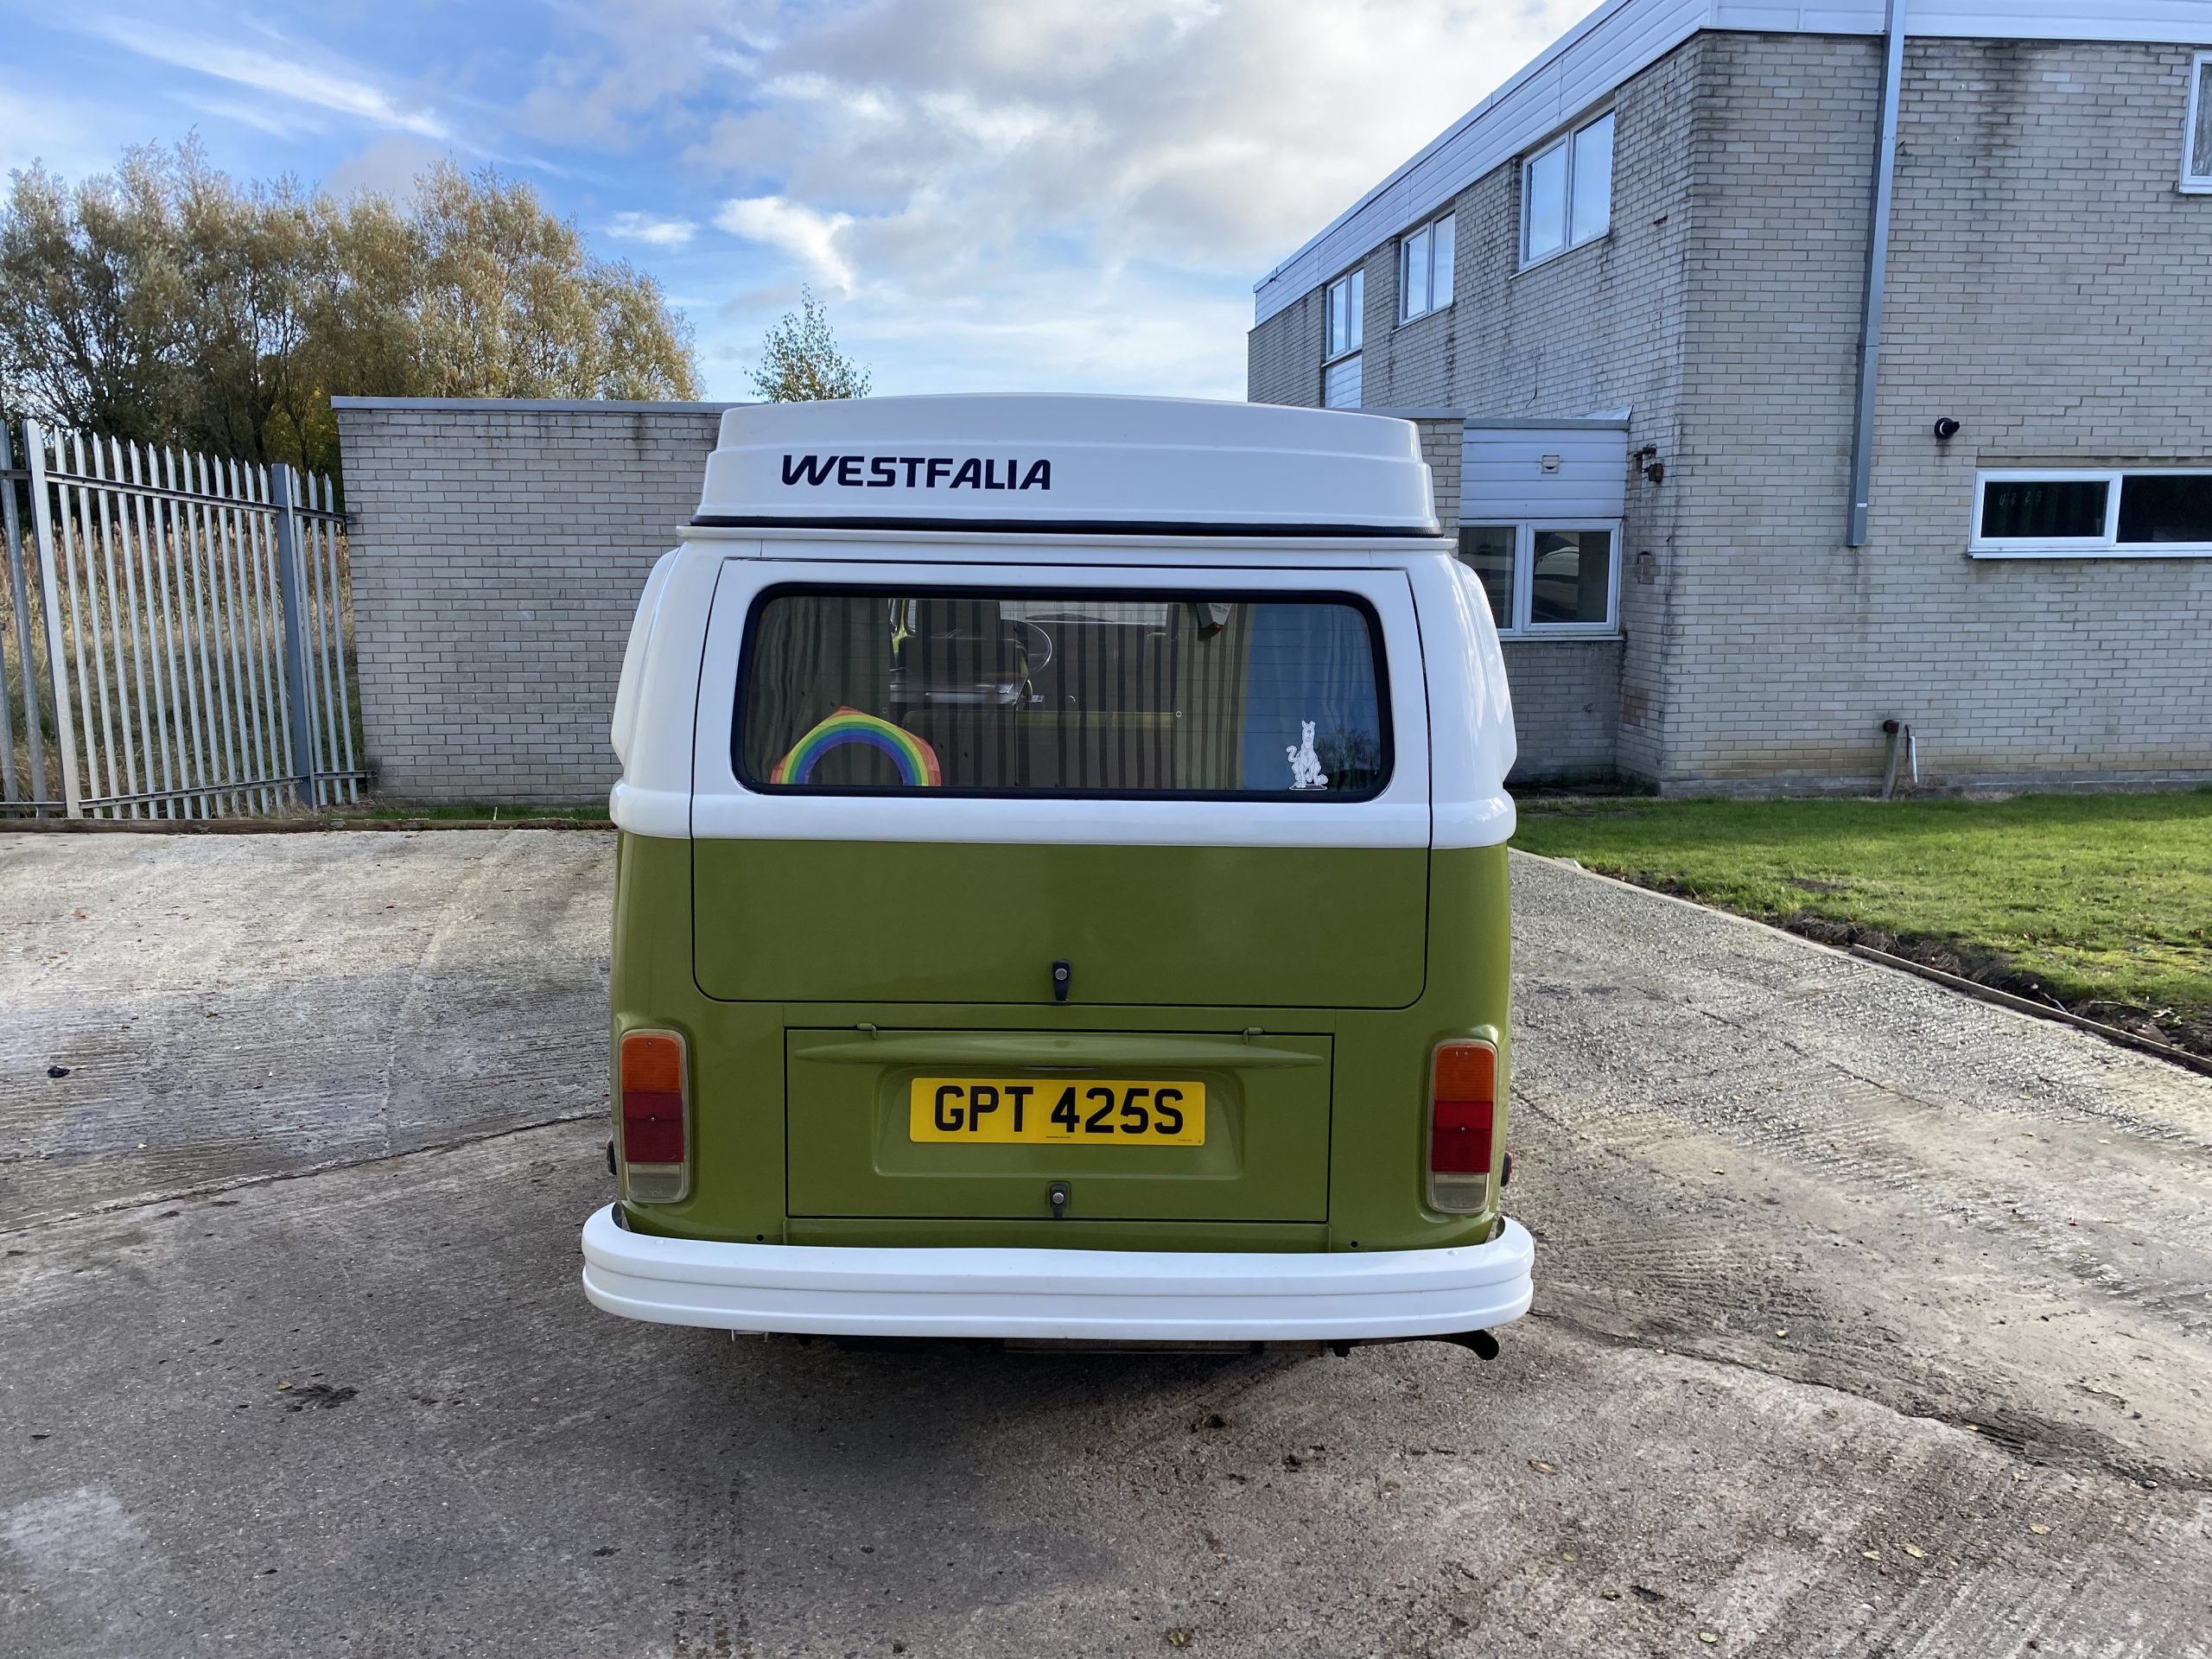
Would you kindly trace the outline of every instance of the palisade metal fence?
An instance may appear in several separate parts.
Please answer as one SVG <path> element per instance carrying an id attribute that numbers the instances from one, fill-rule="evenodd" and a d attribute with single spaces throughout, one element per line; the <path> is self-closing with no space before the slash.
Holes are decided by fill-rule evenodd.
<path id="1" fill-rule="evenodd" d="M 367 774 L 358 766 L 343 523 L 327 478 L 55 430 L 26 420 L 16 439 L 0 420 L 0 813 L 120 817 L 247 816 L 356 799 Z"/>

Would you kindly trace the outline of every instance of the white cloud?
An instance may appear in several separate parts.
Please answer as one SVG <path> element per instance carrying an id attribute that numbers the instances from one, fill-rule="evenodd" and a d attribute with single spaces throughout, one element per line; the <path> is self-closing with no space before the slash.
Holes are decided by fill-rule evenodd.
<path id="1" fill-rule="evenodd" d="M 661 218 L 632 210 L 614 213 L 605 227 L 605 233 L 619 240 L 632 241 L 663 249 L 680 249 L 691 242 L 700 226 L 691 219 Z"/>
<path id="2" fill-rule="evenodd" d="M 799 262 L 816 280 L 848 296 L 855 288 L 853 265 L 837 245 L 840 233 L 854 222 L 850 214 L 822 212 L 779 195 L 728 200 L 715 216 L 715 224 L 725 232 L 778 248 Z"/>
<path id="3" fill-rule="evenodd" d="M 545 42 L 529 42 L 537 59 L 538 84 L 526 94 L 516 113 L 521 128 L 536 137 L 564 143 L 589 142 L 619 151 L 649 146 L 690 122 L 694 99 L 747 85 L 753 69 L 752 37 L 743 13 L 746 0 L 592 0 L 591 4 L 556 3 L 544 8 L 571 36 L 560 50 L 544 50 Z"/>
<path id="4" fill-rule="evenodd" d="M 315 62 L 308 50 L 290 46 L 282 54 L 238 45 L 204 32 L 173 29 L 138 17 L 125 19 L 111 16 L 91 22 L 88 27 L 103 39 L 149 59 L 271 95 L 426 138 L 450 140 L 453 135 L 435 112 L 389 94 L 351 67 Z"/>
<path id="5" fill-rule="evenodd" d="M 340 200 L 363 194 L 385 197 L 404 208 L 412 204 L 421 177 L 441 162 L 451 159 L 451 151 L 443 145 L 408 133 L 388 133 L 380 135 L 326 171 L 321 185 Z"/>
<path id="6" fill-rule="evenodd" d="M 281 140 L 296 140 L 304 137 L 321 134 L 327 129 L 325 118 L 312 111 L 296 106 L 219 97 L 208 98 L 184 95 L 180 99 L 187 107 L 222 122 L 234 124 Z"/>
<path id="7" fill-rule="evenodd" d="M 589 217 L 656 261 L 676 291 L 715 297 L 693 310 L 711 378 L 748 359 L 803 278 L 834 301 L 834 326 L 887 392 L 963 387 L 1065 387 L 1241 396 L 1253 283 L 1599 3 L 1595 0 L 600 0 L 552 7 L 548 38 L 533 43 L 528 89 L 507 101 L 509 128 L 652 168 L 603 194 Z M 736 241 L 651 229 L 710 221 Z M 660 202 L 670 216 L 615 213 L 613 202 Z M 673 189 L 710 193 L 719 209 L 694 207 Z"/>
<path id="8" fill-rule="evenodd" d="M 1591 0 L 868 0 L 861 4 L 778 3 L 776 0 L 602 0 L 591 11 L 588 50 L 549 55 L 544 73 L 569 105 L 627 131 L 625 143 L 671 143 L 694 166 L 730 180 L 746 197 L 801 204 L 819 220 L 849 214 L 851 233 L 819 238 L 878 277 L 862 244 L 902 243 L 929 261 L 963 245 L 976 263 L 1032 257 L 1049 242 L 1052 257 L 1107 263 L 1141 257 L 1257 277 L 1596 3 Z M 703 74 L 689 60 L 701 41 L 716 69 Z M 918 235 L 925 213 L 939 235 Z"/>

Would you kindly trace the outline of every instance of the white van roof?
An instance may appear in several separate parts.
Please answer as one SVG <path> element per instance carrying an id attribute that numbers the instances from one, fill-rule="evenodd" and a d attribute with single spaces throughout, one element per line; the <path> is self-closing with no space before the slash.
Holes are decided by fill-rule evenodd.
<path id="1" fill-rule="evenodd" d="M 742 405 L 725 411 L 694 524 L 705 526 L 1221 535 L 1436 537 L 1440 534 L 1416 428 L 1402 420 L 1351 412 L 1198 400 L 1121 397 L 956 395 Z"/>

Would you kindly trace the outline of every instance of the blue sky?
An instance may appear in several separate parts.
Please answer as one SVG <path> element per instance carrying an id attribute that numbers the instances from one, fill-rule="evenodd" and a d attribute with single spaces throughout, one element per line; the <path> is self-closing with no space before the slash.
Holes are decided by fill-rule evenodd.
<path id="1" fill-rule="evenodd" d="M 21 4 L 0 0 L 0 170 L 40 160 L 68 179 L 107 168 L 125 144 L 199 134 L 216 163 L 242 177 L 289 174 L 336 190 L 396 193 L 441 156 L 525 180 L 586 232 L 595 251 L 652 270 L 695 326 L 708 395 L 741 397 L 764 331 L 810 282 L 880 392 L 1062 389 L 1241 397 L 1252 282 L 1582 15 L 1596 0 L 875 0 L 801 5 L 750 0 L 451 4 L 351 0 L 323 4 Z"/>

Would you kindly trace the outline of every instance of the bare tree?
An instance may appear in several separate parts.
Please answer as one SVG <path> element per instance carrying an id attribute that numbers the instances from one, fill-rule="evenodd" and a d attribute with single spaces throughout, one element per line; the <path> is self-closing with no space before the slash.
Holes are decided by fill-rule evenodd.
<path id="1" fill-rule="evenodd" d="M 799 311 L 786 313 L 769 332 L 764 343 L 763 361 L 753 372 L 753 385 L 766 400 L 778 402 L 865 397 L 870 387 L 870 372 L 844 354 L 837 346 L 823 303 L 804 286 Z"/>

